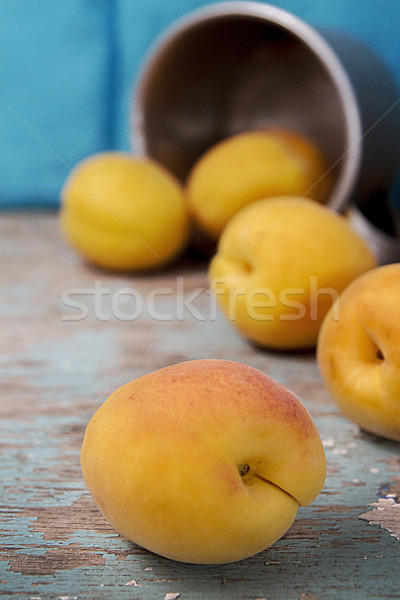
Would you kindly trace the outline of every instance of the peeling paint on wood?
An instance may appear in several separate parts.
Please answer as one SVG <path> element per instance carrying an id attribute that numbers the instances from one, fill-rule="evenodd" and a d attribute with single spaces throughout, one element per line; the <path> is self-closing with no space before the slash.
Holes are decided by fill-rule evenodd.
<path id="1" fill-rule="evenodd" d="M 372 503 L 371 506 L 377 507 L 375 509 L 359 516 L 360 519 L 367 520 L 372 525 L 379 525 L 391 533 L 396 539 L 400 541 L 400 504 L 396 502 L 394 498 L 380 498 L 377 503 Z"/>
<path id="2" fill-rule="evenodd" d="M 378 525 L 389 532 L 395 538 L 400 541 L 400 505 L 399 501 L 400 495 L 400 476 L 393 481 L 383 486 L 379 491 L 380 495 L 378 501 L 370 504 L 374 509 L 359 515 L 359 518 L 368 521 L 370 525 Z"/>
<path id="3" fill-rule="evenodd" d="M 0 598 L 15 600 L 67 598 L 81 600 L 160 600 L 179 592 L 179 600 L 275 600 L 382 600 L 398 597 L 398 577 L 400 558 L 397 523 L 400 481 L 400 446 L 361 432 L 338 411 L 323 388 L 313 355 L 281 355 L 254 348 L 239 336 L 219 313 L 214 314 L 207 291 L 206 264 L 187 259 L 165 271 L 147 276 L 105 274 L 86 265 L 61 241 L 55 214 L 2 214 L 0 221 L 0 332 L 0 379 L 2 394 L 0 405 Z M 80 446 L 88 419 L 112 391 L 124 383 L 144 373 L 183 360 L 207 357 L 223 358 L 245 362 L 278 379 L 299 395 L 309 410 L 324 440 L 328 471 L 325 488 L 313 505 L 299 510 L 298 518 L 285 536 L 272 547 L 241 563 L 219 566 L 184 565 L 151 554 L 116 533 L 97 510 L 83 483 L 79 461 Z M 156 288 L 172 290 L 169 295 L 160 296 L 156 307 L 160 315 L 172 314 L 172 320 L 153 320 L 148 313 L 133 321 L 117 318 L 112 309 L 112 294 L 130 287 L 145 297 Z M 95 297 L 87 292 L 80 298 L 88 308 L 86 318 L 78 321 L 64 319 L 75 311 L 63 301 L 67 290 L 95 289 L 98 284 L 111 291 L 103 297 L 102 319 L 96 318 Z M 178 299 L 194 297 L 192 312 L 187 306 L 177 310 Z M 123 304 L 121 311 L 132 307 Z"/>

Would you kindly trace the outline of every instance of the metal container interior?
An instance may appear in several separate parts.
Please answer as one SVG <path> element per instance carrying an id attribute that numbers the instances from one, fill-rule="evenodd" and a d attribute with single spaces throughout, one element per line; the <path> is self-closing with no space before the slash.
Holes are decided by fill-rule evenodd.
<path id="1" fill-rule="evenodd" d="M 336 54 L 320 34 L 292 14 L 273 6 L 256 2 L 221 2 L 193 12 L 179 21 L 159 39 L 149 53 L 135 90 L 132 113 L 132 135 L 134 147 L 162 163 L 183 181 L 199 156 L 213 144 L 226 137 L 246 130 L 278 126 L 297 130 L 309 136 L 319 144 L 327 159 L 336 184 L 328 204 L 336 209 L 342 207 L 349 197 L 355 185 L 360 166 L 362 131 L 357 101 L 349 78 Z"/>

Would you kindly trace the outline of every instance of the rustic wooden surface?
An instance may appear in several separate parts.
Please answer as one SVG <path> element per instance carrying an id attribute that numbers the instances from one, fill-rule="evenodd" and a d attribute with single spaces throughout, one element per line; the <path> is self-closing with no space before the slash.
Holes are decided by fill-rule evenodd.
<path id="1" fill-rule="evenodd" d="M 17 599 L 128 599 L 132 600 L 293 599 L 303 600 L 399 598 L 400 546 L 400 446 L 362 433 L 337 411 L 323 388 L 313 355 L 282 355 L 258 350 L 243 340 L 215 310 L 207 290 L 206 265 L 186 260 L 159 274 L 143 276 L 109 275 L 83 264 L 60 238 L 56 214 L 39 213 L 0 214 L 1 313 L 0 494 L 0 597 Z M 279 379 L 301 397 L 317 424 L 325 446 L 329 472 L 323 492 L 310 507 L 300 509 L 296 522 L 280 542 L 250 559 L 226 566 L 197 566 L 181 564 L 152 555 L 116 534 L 100 515 L 86 489 L 80 473 L 79 454 L 84 429 L 91 415 L 114 389 L 137 376 L 172 363 L 205 356 L 243 361 Z M 144 307 L 141 316 L 136 317 L 138 298 L 146 299 L 158 315 Z M 77 319 L 85 306 L 88 316 Z"/>

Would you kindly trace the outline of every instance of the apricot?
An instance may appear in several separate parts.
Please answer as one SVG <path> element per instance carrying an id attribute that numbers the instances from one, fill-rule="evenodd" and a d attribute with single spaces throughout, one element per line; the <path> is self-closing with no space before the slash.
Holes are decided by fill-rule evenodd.
<path id="1" fill-rule="evenodd" d="M 161 267 L 175 259 L 183 250 L 189 238 L 189 218 L 181 184 L 164 167 L 149 159 L 118 152 L 96 154 L 84 160 L 69 175 L 62 190 L 60 222 L 65 237 L 76 250 L 91 263 L 108 269 L 120 271 L 143 271 Z"/>
<path id="2" fill-rule="evenodd" d="M 400 334 L 399 311 L 400 287 L 400 264 L 396 263 L 376 268 L 354 280 L 342 293 L 324 320 L 318 339 L 317 352 L 319 366 L 324 382 L 334 401 L 345 414 L 362 428 L 376 435 L 400 442 Z"/>
<path id="3" fill-rule="evenodd" d="M 97 411 L 88 424 L 82 445 L 81 462 L 84 479 L 101 512 L 117 531 L 144 548 L 174 560 L 195 563 L 227 563 L 248 557 L 271 545 L 285 533 L 295 519 L 299 507 L 311 503 L 321 491 L 325 478 L 325 456 L 319 434 L 306 408 L 290 390 L 254 368 L 237 362 L 204 359 L 184 362 L 145 375 L 117 389 Z"/>
<path id="4" fill-rule="evenodd" d="M 353 279 L 376 266 L 376 259 L 366 242 L 351 227 L 347 219 L 315 201 L 299 197 L 279 197 L 258 201 L 244 208 L 232 218 L 220 238 L 217 252 L 210 264 L 209 273 L 210 284 L 226 317 L 235 328 L 248 339 L 262 346 L 282 350 L 310 348 L 315 346 L 323 319 L 337 297 Z"/>
<path id="5" fill-rule="evenodd" d="M 217 239 L 232 216 L 242 208 L 250 203 L 263 198 L 287 195 L 307 196 L 323 203 L 327 202 L 333 186 L 333 180 L 326 161 L 320 150 L 312 140 L 300 133 L 281 129 L 267 129 L 247 132 L 232 136 L 216 144 L 203 154 L 193 167 L 189 175 L 186 188 L 189 208 L 195 224 L 200 232 L 213 239 Z"/>

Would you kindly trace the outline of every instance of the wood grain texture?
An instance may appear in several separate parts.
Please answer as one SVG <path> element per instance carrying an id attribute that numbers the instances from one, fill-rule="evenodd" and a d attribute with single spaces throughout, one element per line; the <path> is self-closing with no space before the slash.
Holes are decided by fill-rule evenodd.
<path id="1" fill-rule="evenodd" d="M 323 387 L 313 355 L 274 354 L 255 348 L 242 339 L 216 310 L 207 287 L 206 264 L 188 258 L 160 273 L 139 276 L 107 274 L 86 265 L 62 242 L 55 213 L 8 214 L 0 215 L 1 320 L 0 371 L 1 384 L 0 423 L 0 597 L 14 599 L 105 599 L 154 600 L 177 597 L 181 600 L 254 600 L 269 599 L 326 600 L 330 599 L 379 600 L 399 597 L 400 543 L 391 530 L 398 531 L 400 446 L 363 433 L 338 412 Z M 142 374 L 182 360 L 211 357 L 242 361 L 262 370 L 291 388 L 304 401 L 321 433 L 327 454 L 328 474 L 324 491 L 310 507 L 301 508 L 293 527 L 274 546 L 243 562 L 222 566 L 196 566 L 176 563 L 149 553 L 118 535 L 102 518 L 86 489 L 80 473 L 79 454 L 84 430 L 91 415 L 116 387 Z M 382 510 L 390 509 L 388 528 L 382 525 Z"/>

